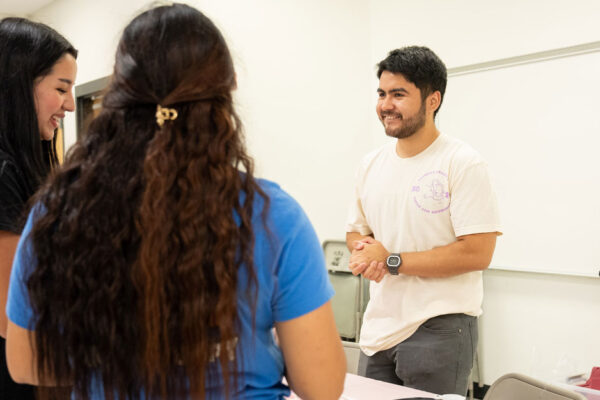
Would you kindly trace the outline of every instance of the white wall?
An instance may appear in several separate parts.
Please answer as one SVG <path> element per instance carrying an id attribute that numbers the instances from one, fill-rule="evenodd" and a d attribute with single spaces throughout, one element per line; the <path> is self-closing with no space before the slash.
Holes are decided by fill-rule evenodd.
<path id="1" fill-rule="evenodd" d="M 3 19 L 9 17 L 18 17 L 25 18 L 29 17 L 27 15 L 15 14 L 4 14 L 0 13 L 0 19 Z"/>
<path id="2" fill-rule="evenodd" d="M 371 53 L 373 61 L 379 60 L 392 48 L 404 45 L 417 44 L 429 46 L 441 57 L 449 68 L 490 60 L 579 44 L 598 40 L 597 18 L 600 13 L 600 3 L 594 0 L 515 0 L 493 1 L 463 0 L 429 0 L 417 2 L 406 0 L 370 0 L 372 40 Z"/>
<path id="3" fill-rule="evenodd" d="M 363 150 L 360 142 L 368 127 L 368 116 L 364 111 L 370 104 L 366 80 L 357 78 L 371 75 L 368 57 L 368 25 L 363 22 L 369 6 L 360 0 L 323 2 L 315 0 L 296 2 L 230 0 L 226 1 L 189 1 L 191 5 L 199 7 L 221 27 L 233 51 L 238 75 L 238 108 L 245 125 L 250 152 L 255 157 L 258 175 L 277 181 L 302 204 L 322 239 L 339 237 L 345 217 L 346 203 L 352 188 L 348 185 L 355 171 L 339 160 L 358 159 Z M 61 0 L 39 11 L 34 17 L 52 25 L 73 42 L 80 51 L 78 59 L 79 70 L 77 81 L 83 83 L 107 75 L 111 72 L 118 37 L 126 23 L 146 5 L 145 1 L 86 1 Z M 75 141 L 75 118 L 72 113 L 65 121 L 65 134 L 67 147 Z M 332 178 L 323 180 L 325 174 Z"/>
<path id="4" fill-rule="evenodd" d="M 386 56 L 387 52 L 391 49 L 407 45 L 423 45 L 432 48 L 450 69 L 481 62 L 581 44 L 600 40 L 597 21 L 600 16 L 600 2 L 593 0 L 497 0 L 493 1 L 465 0 L 429 0 L 421 1 L 399 0 L 369 0 L 371 24 L 371 64 L 375 64 Z M 379 127 L 374 123 L 373 128 Z"/>
<path id="5" fill-rule="evenodd" d="M 188 2 L 203 10 L 222 28 L 233 50 L 239 79 L 238 107 L 245 123 L 250 151 L 256 158 L 259 175 L 275 180 L 299 200 L 312 220 L 321 239 L 343 238 L 345 214 L 353 183 L 354 165 L 364 153 L 386 140 L 374 113 L 376 81 L 373 67 L 391 49 L 410 44 L 427 45 L 439 54 L 449 68 L 485 61 L 600 40 L 597 28 L 600 5 L 596 0 L 513 0 L 497 1 L 459 0 L 327 0 L 259 0 L 248 2 L 241 0 L 201 0 Z M 591 366 L 600 364 L 600 349 L 595 338 L 600 330 L 600 317 L 593 304 L 599 304 L 599 280 L 490 270 L 485 273 L 485 316 L 481 319 L 482 335 L 481 362 L 484 382 L 489 384 L 505 372 L 519 371 L 545 377 L 551 376 L 554 368 L 567 372 L 589 372 Z M 123 1 L 59 0 L 34 15 L 38 19 L 50 24 L 71 40 L 80 51 L 78 83 L 83 83 L 109 74 L 118 37 L 123 27 L 146 3 L 140 0 Z M 73 143 L 75 128 L 74 116 L 65 120 L 67 143 Z"/>
<path id="6" fill-rule="evenodd" d="M 490 269 L 484 273 L 484 314 L 480 320 L 482 347 L 481 358 L 483 375 L 487 384 L 507 372 L 519 372 L 552 381 L 581 373 L 590 373 L 592 366 L 600 366 L 600 347 L 598 341 L 600 322 L 597 306 L 600 302 L 600 283 L 598 278 L 590 278 L 494 270 Z"/>

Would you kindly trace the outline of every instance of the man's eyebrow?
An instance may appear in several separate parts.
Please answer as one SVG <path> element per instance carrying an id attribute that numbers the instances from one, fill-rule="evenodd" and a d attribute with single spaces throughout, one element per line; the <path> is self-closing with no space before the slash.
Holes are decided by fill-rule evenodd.
<path id="1" fill-rule="evenodd" d="M 402 93 L 407 94 L 409 93 L 406 89 L 402 88 L 395 88 L 389 90 L 388 93 Z M 385 93 L 385 91 L 383 89 L 379 88 L 377 90 L 378 93 Z"/>
<path id="2" fill-rule="evenodd" d="M 65 78 L 59 78 L 59 81 L 66 83 L 70 85 L 74 83 L 70 80 Z"/>

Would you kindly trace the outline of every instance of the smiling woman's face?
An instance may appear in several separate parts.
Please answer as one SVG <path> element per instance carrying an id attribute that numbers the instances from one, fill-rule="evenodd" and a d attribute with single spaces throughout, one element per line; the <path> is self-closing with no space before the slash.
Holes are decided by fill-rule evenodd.
<path id="1" fill-rule="evenodd" d="M 67 53 L 60 58 L 54 65 L 50 73 L 36 80 L 34 84 L 34 98 L 39 130 L 43 140 L 52 140 L 55 131 L 58 127 L 62 118 L 64 118 L 65 111 L 74 111 L 75 105 L 72 91 L 75 80 L 77 69 L 75 58 L 71 55 Z"/>

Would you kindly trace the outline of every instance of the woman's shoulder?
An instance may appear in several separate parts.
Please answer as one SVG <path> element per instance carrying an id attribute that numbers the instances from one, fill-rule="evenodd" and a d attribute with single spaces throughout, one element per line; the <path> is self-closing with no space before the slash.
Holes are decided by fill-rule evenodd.
<path id="1" fill-rule="evenodd" d="M 271 201 L 278 201 L 276 202 L 285 201 L 293 201 L 293 198 L 283 189 L 282 189 L 281 185 L 273 181 L 268 180 L 263 178 L 256 178 L 257 183 L 260 188 Z"/>
<path id="2" fill-rule="evenodd" d="M 0 149 L 0 177 L 5 173 L 16 169 L 16 165 L 13 158 L 6 153 Z"/>
<path id="3" fill-rule="evenodd" d="M 308 218 L 298 201 L 287 192 L 277 183 L 264 179 L 257 179 L 257 183 L 262 190 L 267 199 L 267 218 L 270 228 L 276 231 L 295 231 L 294 225 L 297 229 L 308 223 Z M 261 196 L 257 196 L 255 211 L 262 211 L 256 213 L 257 217 L 264 209 L 264 200 Z"/>
<path id="4" fill-rule="evenodd" d="M 0 149 L 0 185 L 7 186 L 22 185 L 24 177 L 13 157 Z"/>
<path id="5" fill-rule="evenodd" d="M 4 152 L 0 151 L 0 230 L 4 230 L 19 233 L 22 229 L 22 215 L 25 209 L 29 196 L 27 189 L 24 185 L 24 178 L 13 158 L 9 156 Z"/>
<path id="6" fill-rule="evenodd" d="M 7 181 L 20 181 L 23 179 L 23 175 L 18 165 L 13 156 L 12 156 L 0 149 L 0 180 Z"/>
<path id="7" fill-rule="evenodd" d="M 298 202 L 277 183 L 269 180 L 260 178 L 256 181 L 268 199 L 269 205 L 269 213 L 294 212 L 302 211 Z"/>

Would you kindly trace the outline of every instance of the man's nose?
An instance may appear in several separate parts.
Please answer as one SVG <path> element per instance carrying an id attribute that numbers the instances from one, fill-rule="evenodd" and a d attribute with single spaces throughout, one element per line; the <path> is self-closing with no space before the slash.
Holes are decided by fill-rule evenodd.
<path id="1" fill-rule="evenodd" d="M 392 100 L 390 96 L 385 96 L 385 97 L 381 99 L 381 109 L 384 110 L 388 110 L 393 109 L 393 104 Z"/>

